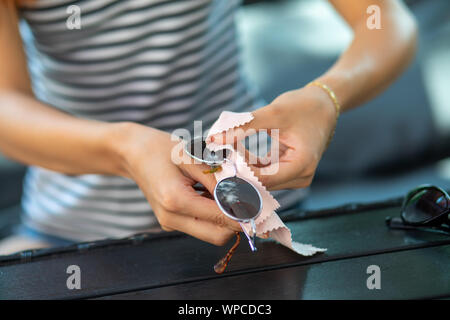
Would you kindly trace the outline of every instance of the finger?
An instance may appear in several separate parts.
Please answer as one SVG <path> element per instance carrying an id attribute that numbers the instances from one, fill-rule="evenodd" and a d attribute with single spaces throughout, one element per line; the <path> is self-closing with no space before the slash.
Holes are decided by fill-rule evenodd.
<path id="1" fill-rule="evenodd" d="M 251 152 L 242 145 L 244 144 L 238 143 L 236 147 L 235 147 L 238 151 L 241 156 L 244 157 L 245 162 L 250 166 L 258 167 L 258 168 L 267 166 L 270 164 L 271 160 L 270 151 L 265 155 L 261 157 L 252 152 Z"/>
<path id="2" fill-rule="evenodd" d="M 193 217 L 210 222 L 216 225 L 227 228 L 234 231 L 242 231 L 241 227 L 239 223 L 227 217 L 219 208 L 215 200 L 203 196 L 197 193 L 194 189 L 190 188 L 190 190 L 186 188 L 183 190 L 177 190 L 173 195 L 174 198 L 172 202 L 176 205 L 174 206 L 165 207 L 167 210 L 173 212 L 186 216 Z"/>
<path id="3" fill-rule="evenodd" d="M 196 182 L 200 182 L 211 194 L 213 191 L 217 182 L 216 181 L 214 174 L 208 173 L 204 173 L 211 170 L 211 167 L 205 164 L 200 162 L 193 159 L 183 151 L 181 163 L 178 166 L 184 174 Z"/>
<path id="4" fill-rule="evenodd" d="M 183 173 L 196 182 L 200 182 L 210 193 L 213 193 L 214 188 L 217 183 L 215 176 L 211 173 L 205 173 L 206 171 L 210 171 L 211 167 L 205 164 L 197 164 L 183 163 L 179 165 L 179 167 Z"/>
<path id="5" fill-rule="evenodd" d="M 176 230 L 183 232 L 203 241 L 219 246 L 225 245 L 228 241 L 234 235 L 234 231 L 232 231 L 227 228 L 216 225 L 210 222 L 199 219 L 196 219 L 192 217 L 179 215 L 174 213 L 165 212 L 167 222 L 165 228 Z"/>
<path id="6" fill-rule="evenodd" d="M 183 168 L 183 172 L 184 171 L 195 181 L 200 183 L 212 194 L 217 183 L 215 176 L 213 173 L 204 173 L 207 171 L 211 170 L 211 167 L 201 164 L 203 165 L 190 165 Z"/>
<path id="7" fill-rule="evenodd" d="M 165 194 L 165 199 L 162 205 L 167 211 L 174 212 L 187 216 L 196 217 L 228 228 L 235 231 L 242 231 L 239 223 L 225 216 L 220 210 L 215 201 L 202 196 L 196 192 L 192 186 L 198 181 L 208 190 L 210 194 L 213 194 L 217 183 L 214 174 L 206 174 L 203 172 L 211 168 L 204 164 L 191 164 L 187 161 L 183 161 L 179 166 L 182 172 L 191 179 L 191 183 L 178 183 L 169 187 Z"/>
<path id="8" fill-rule="evenodd" d="M 292 180 L 297 179 L 300 175 L 301 170 L 296 162 L 276 162 L 264 167 L 259 167 L 251 166 L 252 171 L 253 171 L 263 185 L 268 188 L 271 188 L 275 186 L 284 184 Z"/>
<path id="9" fill-rule="evenodd" d="M 266 106 L 252 112 L 253 120 L 240 126 L 229 129 L 228 131 L 219 133 L 208 138 L 206 142 L 212 142 L 220 144 L 233 144 L 237 141 L 240 141 L 246 137 L 252 135 L 256 133 L 261 129 L 267 129 L 269 135 L 271 129 L 275 129 L 279 127 L 275 121 L 273 121 L 277 118 L 273 116 L 274 111 L 271 105 Z"/>

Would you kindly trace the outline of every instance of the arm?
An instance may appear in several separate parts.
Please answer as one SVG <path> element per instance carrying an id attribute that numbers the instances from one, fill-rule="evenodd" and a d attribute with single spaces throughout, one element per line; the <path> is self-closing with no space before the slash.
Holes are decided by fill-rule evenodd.
<path id="1" fill-rule="evenodd" d="M 178 230 L 213 244 L 222 245 L 235 234 L 232 230 L 241 231 L 239 224 L 227 218 L 222 214 L 213 200 L 201 196 L 191 187 L 197 182 L 201 182 L 212 194 L 215 183 L 214 175 L 204 175 L 203 170 L 209 169 L 204 165 L 195 165 L 186 160 L 177 166 L 172 162 L 171 153 L 177 142 L 171 140 L 170 135 L 155 129 L 132 123 L 108 123 L 77 118 L 57 110 L 38 101 L 33 97 L 18 29 L 17 13 L 13 1 L 0 1 L 0 96 L 0 150 L 8 156 L 29 165 L 35 165 L 68 174 L 99 174 L 118 175 L 134 179 L 144 193 L 161 225 L 164 230 Z"/>
<path id="2" fill-rule="evenodd" d="M 341 107 L 341 111 L 346 111 L 372 98 L 388 86 L 406 67 L 414 55 L 416 42 L 416 26 L 414 20 L 406 8 L 397 0 L 330 0 L 336 9 L 354 30 L 354 38 L 350 46 L 324 75 L 316 79 L 330 88 L 334 92 Z M 312 182 L 316 169 L 336 124 L 336 110 L 334 102 L 326 91 L 318 86 L 307 86 L 300 89 L 283 93 L 268 105 L 253 112 L 254 120 L 247 124 L 222 136 L 212 137 L 218 141 L 234 142 L 236 135 L 238 141 L 256 130 L 263 129 L 278 130 L 280 147 L 277 153 L 272 153 L 269 165 L 255 164 L 251 167 L 262 183 L 272 190 L 308 187 Z M 377 4 L 381 10 L 381 30 L 367 28 L 366 23 L 368 16 L 366 12 L 368 5 Z"/>
<path id="3" fill-rule="evenodd" d="M 414 56 L 417 38 L 417 28 L 414 19 L 402 2 L 395 0 L 359 0 L 355 1 L 341 0 L 329 0 L 354 31 L 354 38 L 349 48 L 345 51 L 334 65 L 322 76 L 318 80 L 328 85 L 335 93 L 344 111 L 357 106 L 371 99 L 388 87 L 408 65 Z M 367 17 L 366 10 L 371 5 L 379 5 L 381 16 L 381 29 L 367 29 Z"/>
<path id="4" fill-rule="evenodd" d="M 40 166 L 69 174 L 97 173 L 123 175 L 127 174 L 121 163 L 121 159 L 111 143 L 116 132 L 120 130 L 117 125 L 78 119 L 39 102 L 34 98 L 32 93 L 23 50 L 18 28 L 18 17 L 12 1 L 0 1 L 0 68 L 1 72 L 0 80 L 0 150 L 6 155 L 24 163 Z"/>

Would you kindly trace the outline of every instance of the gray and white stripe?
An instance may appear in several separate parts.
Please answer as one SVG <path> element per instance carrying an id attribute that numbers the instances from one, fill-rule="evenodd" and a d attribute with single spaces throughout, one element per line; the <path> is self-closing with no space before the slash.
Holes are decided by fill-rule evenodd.
<path id="1" fill-rule="evenodd" d="M 208 128 L 223 110 L 247 111 L 256 105 L 255 94 L 246 82 L 241 68 L 235 23 L 235 15 L 241 0 L 36 0 L 32 6 L 21 8 L 21 33 L 24 41 L 34 92 L 39 100 L 76 116 L 104 121 L 132 121 L 168 131 L 183 127 L 192 128 L 193 120 L 203 120 L 203 127 Z M 157 222 L 145 197 L 133 181 L 123 178 L 98 175 L 70 176 L 31 166 L 25 179 L 23 200 L 24 222 L 33 228 L 57 236 L 78 241 L 93 240 L 108 237 L 120 237 L 154 229 Z M 81 30 L 70 30 L 65 26 L 69 14 L 65 11 L 70 4 L 81 8 Z"/>

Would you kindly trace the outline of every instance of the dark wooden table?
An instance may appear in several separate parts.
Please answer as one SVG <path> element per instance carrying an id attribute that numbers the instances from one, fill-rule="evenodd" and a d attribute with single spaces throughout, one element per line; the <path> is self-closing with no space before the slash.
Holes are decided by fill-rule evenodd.
<path id="1" fill-rule="evenodd" d="M 260 240 L 257 253 L 251 253 L 247 244 L 244 240 L 223 275 L 214 274 L 212 266 L 226 251 L 231 244 L 223 248 L 213 246 L 181 234 L 141 235 L 126 239 L 82 244 L 57 249 L 32 251 L 0 258 L 0 299 L 64 299 L 87 298 L 110 299 L 393 299 L 450 298 L 450 237 L 445 235 L 415 231 L 388 230 L 384 222 L 386 216 L 397 216 L 399 212 L 399 200 L 393 200 L 388 202 L 369 205 L 351 205 L 326 211 L 290 214 L 284 218 L 298 241 L 328 248 L 328 252 L 310 257 L 302 257 L 274 242 Z M 78 265 L 81 271 L 81 289 L 69 290 L 65 284 L 69 275 L 66 271 L 69 265 Z M 368 289 L 366 283 L 368 277 L 367 268 L 372 264 L 380 267 L 381 289 Z"/>

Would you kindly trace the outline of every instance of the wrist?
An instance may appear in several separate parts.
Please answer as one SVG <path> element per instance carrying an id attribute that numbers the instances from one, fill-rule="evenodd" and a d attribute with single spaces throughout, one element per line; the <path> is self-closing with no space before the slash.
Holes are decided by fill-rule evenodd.
<path id="1" fill-rule="evenodd" d="M 314 109 L 313 111 L 316 116 L 320 118 L 322 123 L 323 123 L 328 127 L 333 127 L 336 125 L 339 114 L 339 110 L 335 104 L 326 91 L 322 88 L 318 86 L 314 85 L 308 85 L 302 89 L 308 91 L 308 95 L 314 102 L 310 104 Z"/>
<path id="2" fill-rule="evenodd" d="M 121 176 L 131 178 L 130 163 L 131 154 L 133 149 L 133 142 L 138 135 L 138 131 L 141 131 L 143 126 L 139 124 L 131 122 L 120 122 L 108 124 L 108 129 L 106 135 L 106 148 L 112 162 L 113 175 Z"/>
<path id="3" fill-rule="evenodd" d="M 317 119 L 316 125 L 320 129 L 323 140 L 321 144 L 324 151 L 328 147 L 332 139 L 333 139 L 335 130 L 340 112 L 339 104 L 333 98 L 328 90 L 318 84 L 310 84 L 302 89 L 307 91 L 307 94 L 314 102 L 310 104 L 313 108 L 314 118 Z"/>
<path id="4" fill-rule="evenodd" d="M 334 117 L 336 121 L 339 117 L 341 112 L 341 106 L 334 91 L 326 84 L 320 81 L 315 80 L 309 83 L 307 86 L 309 88 L 313 87 L 318 88 L 321 90 L 322 94 L 320 94 L 322 101 L 323 105 L 328 106 L 332 109 L 334 110 Z M 316 95 L 319 97 L 319 94 Z M 324 97 L 327 96 L 326 98 Z"/>

